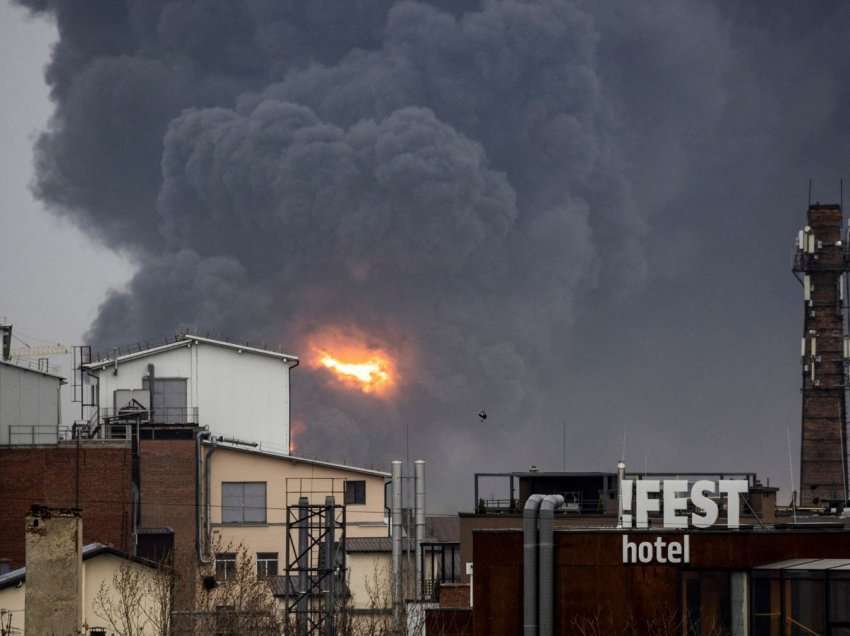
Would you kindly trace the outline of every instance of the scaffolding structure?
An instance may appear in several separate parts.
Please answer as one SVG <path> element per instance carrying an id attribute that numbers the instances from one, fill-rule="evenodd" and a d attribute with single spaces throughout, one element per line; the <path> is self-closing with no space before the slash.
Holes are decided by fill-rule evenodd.
<path id="1" fill-rule="evenodd" d="M 324 504 L 311 504 L 307 496 L 301 496 L 296 505 L 287 505 L 285 582 L 286 588 L 286 613 L 294 620 L 297 636 L 337 636 L 340 619 L 344 614 L 341 610 L 346 598 L 345 577 L 346 568 L 345 557 L 346 522 L 344 505 L 337 505 L 335 496 L 326 496 Z"/>

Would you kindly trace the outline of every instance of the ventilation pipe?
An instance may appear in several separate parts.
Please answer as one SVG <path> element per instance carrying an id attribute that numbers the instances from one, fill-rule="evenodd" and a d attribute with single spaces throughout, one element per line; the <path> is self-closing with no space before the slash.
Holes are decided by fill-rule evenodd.
<path id="1" fill-rule="evenodd" d="M 533 494 L 526 501 L 523 512 L 523 601 L 524 605 L 523 636 L 537 636 L 537 622 L 538 616 L 537 601 L 538 568 L 537 523 L 538 511 L 544 495 Z"/>
<path id="2" fill-rule="evenodd" d="M 392 594 L 394 622 L 397 627 L 400 625 L 401 611 L 401 553 L 402 531 L 402 462 L 394 459 L 391 470 L 392 480 L 392 506 L 391 511 L 392 535 Z"/>
<path id="3" fill-rule="evenodd" d="M 560 509 L 564 504 L 564 498 L 560 495 L 546 495 L 541 502 L 539 509 L 539 536 L 538 540 L 539 562 L 538 606 L 539 610 L 539 636 L 553 636 L 553 607 L 554 585 L 553 577 L 554 565 L 554 541 L 553 522 L 555 510 Z"/>
<path id="4" fill-rule="evenodd" d="M 417 600 L 421 600 L 423 591 L 422 586 L 423 578 L 422 565 L 422 544 L 425 539 L 426 522 L 425 519 L 425 460 L 417 460 L 414 462 L 415 478 L 415 514 L 416 548 L 415 552 L 416 558 L 416 596 Z"/>
<path id="5" fill-rule="evenodd" d="M 621 460 L 617 465 L 617 472 L 618 506 L 618 528 L 622 528 L 623 526 L 624 503 L 623 496 L 623 483 L 625 479 L 626 464 Z"/>

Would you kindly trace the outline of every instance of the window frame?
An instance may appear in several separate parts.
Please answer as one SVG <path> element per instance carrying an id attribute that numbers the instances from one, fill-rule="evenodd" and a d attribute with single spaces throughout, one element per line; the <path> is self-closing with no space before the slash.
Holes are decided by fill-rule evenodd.
<path id="1" fill-rule="evenodd" d="M 258 579 L 265 579 L 279 575 L 279 552 L 256 552 L 256 573 Z M 274 562 L 274 571 L 269 573 L 269 564 Z M 262 570 L 265 570 L 261 572 L 261 564 L 263 564 Z"/>
<path id="2" fill-rule="evenodd" d="M 221 524 L 230 526 L 251 525 L 267 525 L 268 521 L 268 483 L 264 481 L 222 481 L 220 484 Z M 256 506 L 247 506 L 245 488 L 247 485 L 261 485 L 263 489 L 263 503 L 262 507 Z M 238 486 L 242 488 L 241 500 L 239 505 L 226 505 L 225 500 L 225 490 L 226 486 Z M 246 520 L 246 510 L 250 508 L 252 510 L 262 510 L 262 519 L 252 519 Z M 227 520 L 226 515 L 233 511 L 238 511 L 240 519 Z"/>
<path id="3" fill-rule="evenodd" d="M 220 582 L 225 582 L 231 579 L 236 574 L 237 556 L 236 552 L 224 552 L 215 554 L 215 579 Z"/>
<path id="4" fill-rule="evenodd" d="M 351 505 L 366 505 L 366 479 L 361 480 L 345 480 L 344 502 L 346 506 Z M 362 501 L 359 501 L 357 495 L 362 493 Z M 350 486 L 354 487 L 353 492 L 349 490 Z M 363 491 L 357 491 L 360 487 Z"/>

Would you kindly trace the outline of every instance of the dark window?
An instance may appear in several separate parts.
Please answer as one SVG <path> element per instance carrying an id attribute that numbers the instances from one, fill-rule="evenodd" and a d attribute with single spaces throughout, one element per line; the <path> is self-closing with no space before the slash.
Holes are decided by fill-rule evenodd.
<path id="1" fill-rule="evenodd" d="M 272 576 L 277 576 L 278 572 L 278 553 L 257 553 L 257 578 L 266 578 Z"/>
<path id="2" fill-rule="evenodd" d="M 728 573 L 706 572 L 685 572 L 683 576 L 684 592 L 684 607 L 686 634 L 697 636 L 706 636 L 722 633 L 729 633 L 731 626 L 731 599 L 730 578 Z"/>
<path id="3" fill-rule="evenodd" d="M 226 581 L 231 579 L 235 576 L 236 570 L 236 553 L 217 553 L 215 559 L 216 579 L 220 581 Z"/>
<path id="4" fill-rule="evenodd" d="M 222 482 L 222 523 L 266 523 L 266 482 Z"/>
<path id="5" fill-rule="evenodd" d="M 782 620 L 781 611 L 781 600 L 780 581 L 778 577 L 767 576 L 754 573 L 752 587 L 752 606 L 753 636 L 772 636 L 780 634 Z"/>
<path id="6" fill-rule="evenodd" d="M 366 503 L 366 481 L 345 481 L 345 505 L 357 505 Z"/>
<path id="7" fill-rule="evenodd" d="M 785 596 L 789 601 L 786 608 L 786 624 L 791 625 L 790 633 L 794 636 L 807 636 L 811 634 L 822 634 L 826 631 L 825 602 L 825 581 L 815 573 L 815 577 L 810 578 L 805 574 L 801 574 L 798 578 L 795 573 L 787 572 L 786 574 L 789 578 L 785 580 Z"/>

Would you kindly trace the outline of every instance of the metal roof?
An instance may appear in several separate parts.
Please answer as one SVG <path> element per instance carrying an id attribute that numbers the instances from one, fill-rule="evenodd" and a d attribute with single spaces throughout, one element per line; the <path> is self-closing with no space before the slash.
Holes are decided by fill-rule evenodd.
<path id="1" fill-rule="evenodd" d="M 283 460 L 310 465 L 347 471 L 385 478 L 391 477 L 391 473 L 372 469 L 362 468 L 323 460 L 300 457 L 285 453 L 261 448 L 248 447 L 239 445 L 232 445 L 225 442 L 217 442 L 203 441 L 204 445 L 211 446 L 216 446 L 217 448 L 253 454 Z"/>
<path id="2" fill-rule="evenodd" d="M 29 367 L 17 364 L 4 360 L 0 360 L 0 365 L 16 370 L 33 373 L 50 378 L 59 380 L 61 384 L 67 383 L 67 380 L 61 376 Z"/>
<path id="3" fill-rule="evenodd" d="M 345 548 L 347 553 L 385 553 L 392 552 L 392 539 L 388 536 L 380 536 L 376 537 L 346 537 Z M 402 550 L 413 550 L 415 546 L 415 540 L 411 538 L 402 538 Z"/>
<path id="4" fill-rule="evenodd" d="M 777 562 L 753 568 L 759 570 L 801 570 L 808 571 L 839 570 L 850 570 L 850 557 L 838 559 L 795 559 Z"/>
<path id="5" fill-rule="evenodd" d="M 108 554 L 140 563 L 149 567 L 156 568 L 157 564 L 147 560 L 130 556 L 126 553 L 111 546 L 99 543 L 92 543 L 84 546 L 82 552 L 82 558 L 84 561 L 103 554 Z M 25 580 L 26 567 L 22 567 L 0 575 L 0 590 L 24 582 Z"/>
<path id="6" fill-rule="evenodd" d="M 155 355 L 193 344 L 208 344 L 225 348 L 241 353 L 249 353 L 276 358 L 296 366 L 299 362 L 299 358 L 294 355 L 259 348 L 246 345 L 203 337 L 191 334 L 187 334 L 173 342 L 114 357 L 91 362 L 83 365 L 84 368 L 95 371 L 99 370 L 116 362 L 125 362 Z"/>

